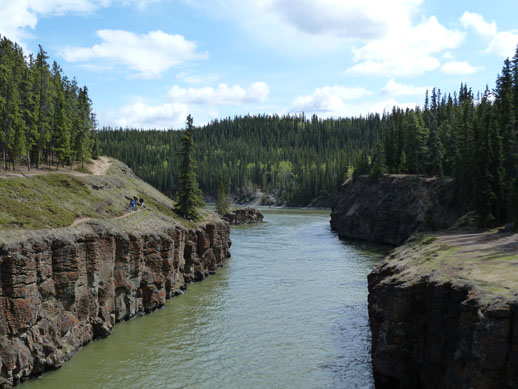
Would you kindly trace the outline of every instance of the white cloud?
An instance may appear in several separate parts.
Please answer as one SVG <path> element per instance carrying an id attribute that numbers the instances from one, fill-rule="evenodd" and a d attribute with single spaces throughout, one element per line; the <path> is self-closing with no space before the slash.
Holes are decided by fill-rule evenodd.
<path id="1" fill-rule="evenodd" d="M 415 76 L 439 68 L 441 62 L 433 55 L 448 49 L 458 48 L 464 39 L 464 34 L 456 30 L 449 30 L 440 24 L 435 16 L 433 16 L 413 27 L 409 20 L 399 25 L 393 25 L 390 31 L 383 38 L 371 41 L 359 48 L 353 48 L 354 60 L 359 63 L 346 70 L 350 73 L 369 75 Z"/>
<path id="2" fill-rule="evenodd" d="M 434 16 L 426 17 L 422 0 L 246 0 L 212 0 L 209 5 L 201 0 L 182 0 L 220 18 L 231 18 L 238 23 L 255 39 L 264 43 L 270 50 L 276 49 L 283 55 L 295 56 L 324 55 L 338 50 L 345 51 L 352 43 L 353 64 L 348 70 L 351 74 L 394 76 L 413 76 L 440 68 L 441 62 L 435 57 L 446 50 L 459 48 L 466 33 L 444 27 Z"/>
<path id="3" fill-rule="evenodd" d="M 109 6 L 110 0 L 2 0 L 0 8 L 0 33 L 13 41 L 22 42 L 23 39 L 28 37 L 27 29 L 35 29 L 39 17 L 51 15 L 62 15 L 66 13 L 90 13 L 101 7 Z"/>
<path id="4" fill-rule="evenodd" d="M 387 32 L 389 25 L 412 12 L 421 4 L 422 0 L 397 0 L 393 1 L 379 0 L 350 0 L 346 1 L 340 0 L 321 0 L 317 2 L 313 0 L 273 0 L 260 2 L 266 4 L 265 8 L 276 14 L 284 21 L 300 31 L 313 35 L 333 35 L 350 39 L 368 39 L 379 38 Z"/>
<path id="5" fill-rule="evenodd" d="M 347 101 L 360 99 L 365 96 L 372 95 L 372 92 L 368 91 L 363 88 L 349 88 L 335 85 L 330 87 L 317 88 L 313 94 L 308 96 L 300 96 L 295 99 L 289 112 L 303 112 L 324 114 L 335 115 L 339 116 L 345 114 L 348 110 L 348 105 Z"/>
<path id="6" fill-rule="evenodd" d="M 218 75 L 214 74 L 203 74 L 205 75 L 194 74 L 188 71 L 184 71 L 177 73 L 176 78 L 188 84 L 210 84 L 214 83 L 219 79 Z"/>
<path id="7" fill-rule="evenodd" d="M 262 82 L 257 82 L 252 84 L 246 89 L 237 85 L 230 87 L 221 83 L 217 88 L 207 87 L 195 89 L 193 88 L 185 89 L 175 85 L 169 90 L 168 99 L 165 103 L 155 105 L 147 103 L 143 98 L 138 98 L 120 109 L 99 113 L 99 122 L 101 126 L 106 125 L 118 127 L 140 128 L 147 129 L 184 128 L 187 114 L 192 114 L 196 120 L 195 125 L 203 124 L 219 116 L 218 106 L 230 104 L 262 103 L 267 99 L 269 92 L 268 86 Z"/>
<path id="8" fill-rule="evenodd" d="M 483 69 L 480 67 L 475 67 L 471 65 L 467 62 L 452 61 L 446 63 L 442 65 L 441 70 L 444 73 L 448 75 L 468 75 L 473 74 Z"/>
<path id="9" fill-rule="evenodd" d="M 195 104 L 204 104 L 211 105 L 232 104 L 237 105 L 247 103 L 261 103 L 265 102 L 269 95 L 269 86 L 263 82 L 255 82 L 246 89 L 236 85 L 231 87 L 225 84 L 219 84 L 217 88 L 210 87 L 198 88 L 190 88 L 186 89 L 176 85 L 171 88 L 169 92 L 169 97 L 174 101 Z"/>
<path id="10" fill-rule="evenodd" d="M 208 53 L 198 53 L 196 43 L 186 40 L 182 35 L 165 33 L 161 31 L 151 31 L 147 34 L 138 35 L 131 32 L 119 30 L 101 30 L 96 32 L 103 42 L 88 48 L 74 47 L 65 49 L 60 53 L 66 61 L 83 63 L 98 59 L 107 60 L 115 64 L 122 64 L 137 72 L 136 77 L 149 79 L 158 77 L 169 68 L 184 62 L 208 58 Z"/>
<path id="11" fill-rule="evenodd" d="M 518 43 L 518 33 L 516 33 L 505 31 L 506 32 L 501 32 L 494 36 L 490 42 L 488 47 L 485 51 L 489 53 L 493 53 L 503 58 L 512 57 L 515 53 Z"/>
<path id="12" fill-rule="evenodd" d="M 422 97 L 425 95 L 426 91 L 432 89 L 429 87 L 418 87 L 396 82 L 392 77 L 387 83 L 383 89 L 382 88 L 381 94 L 390 96 L 394 97 L 399 96 L 417 96 Z"/>
<path id="13" fill-rule="evenodd" d="M 108 125 L 118 127 L 122 127 L 150 129 L 182 128 L 189 111 L 187 104 L 169 103 L 155 106 L 149 105 L 142 101 L 138 101 L 125 106 L 118 110 L 105 112 L 99 115 L 99 122 L 103 125 Z"/>
<path id="14" fill-rule="evenodd" d="M 498 32 L 498 31 L 495 21 L 487 23 L 482 15 L 465 11 L 460 20 L 462 25 L 466 28 L 471 28 L 479 35 L 489 40 L 489 44 L 485 51 L 487 53 L 492 53 L 504 58 L 513 56 L 518 44 L 518 32 L 514 31 L 508 31 Z"/>
<path id="15" fill-rule="evenodd" d="M 497 27 L 495 21 L 493 21 L 490 23 L 486 23 L 482 15 L 465 11 L 460 20 L 463 27 L 468 28 L 473 28 L 479 35 L 484 36 L 491 38 L 497 34 Z"/>
<path id="16" fill-rule="evenodd" d="M 149 5 L 161 2 L 163 0 L 122 0 L 124 4 L 131 5 L 135 5 L 141 10 L 142 10 L 149 6 Z"/>
<path id="17" fill-rule="evenodd" d="M 126 5 L 132 5 L 142 9 L 151 4 L 163 1 L 161 0 L 0 0 L 0 34 L 12 40 L 23 44 L 23 40 L 32 35 L 27 31 L 35 29 L 39 18 L 55 15 L 64 15 L 69 13 L 78 14 L 90 14 L 101 8 L 109 7 L 112 3 L 119 2 Z"/>

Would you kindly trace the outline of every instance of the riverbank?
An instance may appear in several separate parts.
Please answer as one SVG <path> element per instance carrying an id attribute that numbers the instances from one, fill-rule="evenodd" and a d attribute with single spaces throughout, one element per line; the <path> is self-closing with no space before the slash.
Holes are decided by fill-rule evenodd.
<path id="1" fill-rule="evenodd" d="M 489 232 L 471 233 L 461 231 L 417 236 L 396 250 L 378 267 L 369 275 L 369 312 L 372 335 L 372 359 L 377 387 L 449 387 L 476 388 L 485 387 L 514 388 L 518 386 L 518 279 L 518 234 Z"/>
<path id="2" fill-rule="evenodd" d="M 6 386 L 59 367 L 80 348 L 95 339 L 110 335 L 116 323 L 150 312 L 163 306 L 167 299 L 183 292 L 189 282 L 202 280 L 217 270 L 230 255 L 229 224 L 210 212 L 202 210 L 203 220 L 198 223 L 187 222 L 173 213 L 174 202 L 137 178 L 125 165 L 113 160 L 104 175 L 51 173 L 32 177 L 12 177 L 0 179 L 0 185 L 19 194 L 7 198 L 0 214 L 0 365 L 1 385 Z M 143 197 L 146 205 L 137 212 L 125 213 L 127 194 Z M 16 212 L 23 208 L 27 223 Z M 87 217 L 81 224 L 72 221 Z M 55 215 L 52 219 L 46 218 L 47 212 Z"/>
<path id="3" fill-rule="evenodd" d="M 53 389 L 64 385 L 80 389 L 96 387 L 139 388 L 153 387 L 210 389 L 215 388 L 373 388 L 367 305 L 367 275 L 386 253 L 386 248 L 363 242 L 342 241 L 329 229 L 329 212 L 297 209 L 262 209 L 265 218 L 263 223 L 231 227 L 232 259 L 214 275 L 202 282 L 189 285 L 187 292 L 168 301 L 165 307 L 152 314 L 116 325 L 110 337 L 94 342 L 83 349 L 60 369 L 23 384 L 20 389 Z"/>
<path id="4" fill-rule="evenodd" d="M 518 279 L 516 270 L 518 265 L 518 234 L 489 231 L 478 233 L 447 229 L 469 228 L 474 222 L 467 216 L 460 219 L 463 209 L 453 203 L 454 183 L 450 178 L 423 177 L 414 175 L 385 175 L 378 178 L 363 176 L 346 182 L 342 187 L 331 214 L 331 226 L 340 236 L 399 245 L 384 261 L 369 274 L 369 318 L 372 335 L 372 361 L 376 386 L 380 388 L 493 387 L 506 388 L 517 387 L 518 355 Z"/>

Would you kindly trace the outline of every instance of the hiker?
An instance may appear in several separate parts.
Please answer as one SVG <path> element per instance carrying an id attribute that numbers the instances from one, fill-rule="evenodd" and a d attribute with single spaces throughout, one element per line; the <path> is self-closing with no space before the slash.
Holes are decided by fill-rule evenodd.
<path id="1" fill-rule="evenodd" d="M 133 198 L 127 196 L 123 196 L 127 199 L 130 200 L 129 206 L 130 208 L 130 212 L 133 212 L 137 203 L 137 196 L 133 196 Z"/>
<path id="2" fill-rule="evenodd" d="M 138 204 L 140 208 L 143 208 L 144 200 L 142 197 L 140 197 L 139 202 Z"/>

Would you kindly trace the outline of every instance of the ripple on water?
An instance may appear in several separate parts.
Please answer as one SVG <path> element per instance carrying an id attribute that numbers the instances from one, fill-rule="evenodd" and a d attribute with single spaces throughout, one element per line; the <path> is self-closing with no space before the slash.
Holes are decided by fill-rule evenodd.
<path id="1" fill-rule="evenodd" d="M 341 241 L 329 230 L 329 213 L 314 211 L 273 211 L 265 210 L 266 223 L 232 229 L 232 257 L 218 274 L 201 283 L 190 285 L 186 293 L 169 301 L 166 308 L 149 315 L 118 325 L 110 337 L 88 345 L 60 370 L 46 374 L 43 378 L 24 383 L 21 389 L 70 387 L 79 388 L 130 388 L 153 387 L 182 388 L 292 388 L 368 388 L 373 386 L 370 356 L 370 334 L 368 324 L 366 276 L 384 251 L 369 245 Z"/>

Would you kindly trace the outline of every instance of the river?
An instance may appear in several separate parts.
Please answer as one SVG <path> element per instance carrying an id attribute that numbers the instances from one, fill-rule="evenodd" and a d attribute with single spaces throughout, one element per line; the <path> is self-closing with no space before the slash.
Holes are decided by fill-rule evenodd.
<path id="1" fill-rule="evenodd" d="M 112 335 L 106 339 L 95 341 L 81 350 L 60 369 L 24 383 L 21 389 L 42 388 L 317 388 L 373 388 L 367 306 L 367 275 L 387 250 L 368 244 L 341 241 L 329 228 L 329 211 L 299 210 L 264 210 L 265 222 L 257 225 L 234 227 L 232 231 L 232 256 L 217 274 L 200 283 L 191 284 L 184 295 L 168 300 L 166 307 L 149 315 L 116 325 Z"/>

